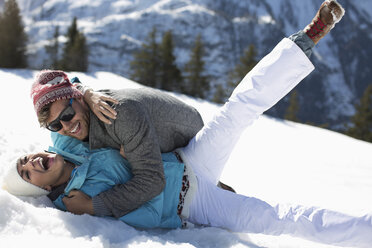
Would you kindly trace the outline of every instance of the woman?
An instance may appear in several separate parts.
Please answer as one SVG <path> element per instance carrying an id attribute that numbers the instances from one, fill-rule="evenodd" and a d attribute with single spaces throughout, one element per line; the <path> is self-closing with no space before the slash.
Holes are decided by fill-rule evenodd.
<path id="1" fill-rule="evenodd" d="M 330 211 L 313 208 L 292 209 L 284 211 L 278 207 L 274 207 L 260 200 L 223 190 L 216 186 L 226 162 L 241 133 L 248 126 L 263 113 L 282 98 L 313 70 L 313 66 L 304 52 L 311 50 L 296 45 L 296 40 L 308 39 L 315 44 L 342 18 L 343 11 L 336 1 L 324 1 L 313 21 L 304 32 L 300 32 L 291 39 L 284 39 L 265 57 L 255 67 L 239 84 L 228 101 L 215 116 L 190 142 L 187 146 L 174 152 L 162 155 L 166 180 L 166 186 L 162 193 L 136 210 L 119 218 L 134 227 L 151 228 L 177 228 L 191 223 L 225 228 L 239 232 L 257 232 L 269 234 L 295 234 L 302 237 L 329 243 L 340 243 L 346 244 L 356 239 L 365 244 L 371 244 L 372 238 L 364 230 L 372 230 L 371 220 L 364 218 L 354 218 Z M 50 153 L 42 153 L 23 156 L 16 162 L 5 181 L 8 191 L 17 195 L 36 195 L 49 194 L 62 186 L 63 192 L 55 197 L 50 196 L 57 207 L 64 210 L 63 198 L 68 197 L 70 190 L 79 189 L 91 197 L 119 183 L 123 183 L 131 178 L 130 164 L 115 150 L 109 149 L 89 150 L 83 142 L 53 133 L 54 147 L 49 149 Z M 338 215 L 337 221 L 331 221 L 334 215 Z M 108 166 L 99 166 L 105 162 Z"/>

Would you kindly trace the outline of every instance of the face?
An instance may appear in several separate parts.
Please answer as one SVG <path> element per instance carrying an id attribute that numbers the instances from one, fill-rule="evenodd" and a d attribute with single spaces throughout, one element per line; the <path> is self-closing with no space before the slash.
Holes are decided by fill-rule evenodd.
<path id="1" fill-rule="evenodd" d="M 89 110 L 82 98 L 75 98 L 72 103 L 72 107 L 76 113 L 74 117 L 69 121 L 59 121 L 62 125 L 62 129 L 58 131 L 59 134 L 72 137 L 81 140 L 87 139 L 89 132 Z M 67 98 L 62 100 L 58 100 L 52 103 L 50 109 L 50 114 L 47 120 L 47 124 L 48 124 L 57 119 L 60 115 L 63 110 L 68 106 L 69 101 Z"/>
<path id="2" fill-rule="evenodd" d="M 17 160 L 17 170 L 20 175 L 24 180 L 42 188 L 50 191 L 54 187 L 62 184 L 68 181 L 73 168 L 71 164 L 64 161 L 63 157 L 57 154 L 45 152 L 40 153 L 25 155 Z"/>

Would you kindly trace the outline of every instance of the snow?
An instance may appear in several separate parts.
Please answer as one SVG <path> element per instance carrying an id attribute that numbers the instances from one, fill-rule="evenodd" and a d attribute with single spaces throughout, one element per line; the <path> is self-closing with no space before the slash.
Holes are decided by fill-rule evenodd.
<path id="1" fill-rule="evenodd" d="M 372 150 L 372 144 L 350 138 L 341 134 L 310 126 L 263 116 L 244 132 L 226 167 L 221 180 L 235 188 L 238 193 L 259 198 L 270 204 L 316 206 L 355 216 L 372 215 L 372 165 L 370 157 Z M 12 196 L 0 188 L 0 242 L 8 247 L 36 246 L 41 247 L 217 247 L 268 247 L 273 248 L 318 247 L 322 248 L 339 247 L 328 244 L 321 244 L 290 235 L 270 235 L 246 233 L 235 233 L 216 228 L 199 227 L 183 230 L 139 230 L 131 227 L 120 221 L 86 215 L 78 216 L 57 210 L 46 197 L 34 198 Z M 40 129 L 28 94 L 36 71 L 24 70 L 11 70 L 1 69 L 0 74 L 3 84 L 0 94 L 0 103 L 2 110 L 2 120 L 0 132 L 0 180 L 13 159 L 24 153 L 39 151 L 47 148 L 50 143 L 48 130 Z M 142 86 L 117 75 L 106 72 L 86 73 L 69 73 L 70 76 L 78 76 L 81 80 L 95 89 L 106 88 L 136 88 Z M 205 121 L 211 118 L 219 106 L 209 102 L 174 93 L 169 93 L 199 109 Z M 352 247 L 358 247 L 357 243 Z"/>

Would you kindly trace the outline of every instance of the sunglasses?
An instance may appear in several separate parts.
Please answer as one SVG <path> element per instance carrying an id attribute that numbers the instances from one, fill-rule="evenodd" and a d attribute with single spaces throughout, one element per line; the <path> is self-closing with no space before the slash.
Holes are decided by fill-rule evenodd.
<path id="1" fill-rule="evenodd" d="M 76 113 L 72 107 L 73 98 L 71 98 L 67 106 L 66 107 L 60 114 L 57 118 L 48 124 L 47 124 L 46 128 L 51 131 L 53 132 L 57 132 L 61 130 L 63 126 L 62 125 L 61 121 L 66 122 L 68 122 L 72 120 Z"/>

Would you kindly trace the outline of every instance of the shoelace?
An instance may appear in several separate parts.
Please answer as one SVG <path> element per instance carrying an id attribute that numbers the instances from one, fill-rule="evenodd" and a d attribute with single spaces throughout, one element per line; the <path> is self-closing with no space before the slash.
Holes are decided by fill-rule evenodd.
<path id="1" fill-rule="evenodd" d="M 323 31 L 327 26 L 327 25 L 322 22 L 319 16 L 317 20 L 317 21 L 312 23 L 311 27 L 310 28 L 306 33 L 311 39 L 318 37 Z"/>

